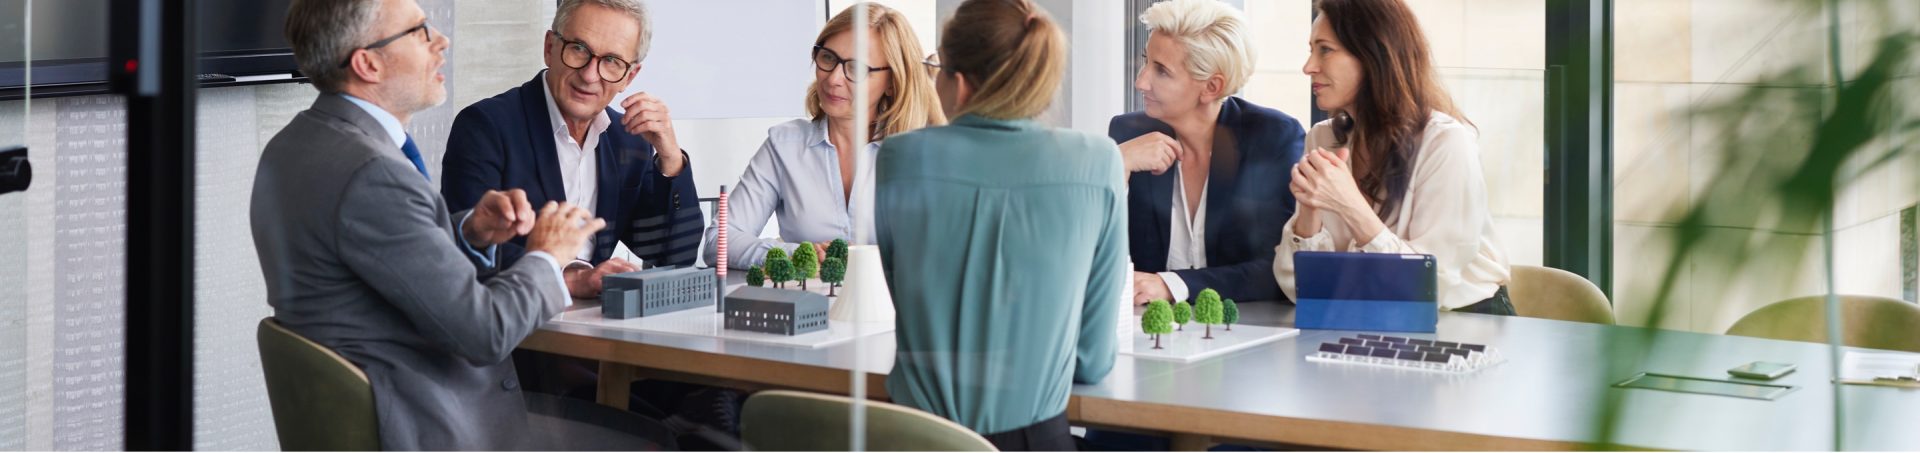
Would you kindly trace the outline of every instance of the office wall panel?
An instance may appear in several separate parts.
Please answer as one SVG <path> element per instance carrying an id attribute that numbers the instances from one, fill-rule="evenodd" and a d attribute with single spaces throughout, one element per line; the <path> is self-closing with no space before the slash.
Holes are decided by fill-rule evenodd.
<path id="1" fill-rule="evenodd" d="M 52 447 L 57 450 L 117 450 L 122 446 L 125 318 L 126 158 L 125 107 L 117 97 L 99 96 L 58 100 L 55 155 L 60 167 L 54 187 L 56 202 L 54 221 L 57 245 L 54 252 L 54 298 L 53 424 L 56 428 Z"/>

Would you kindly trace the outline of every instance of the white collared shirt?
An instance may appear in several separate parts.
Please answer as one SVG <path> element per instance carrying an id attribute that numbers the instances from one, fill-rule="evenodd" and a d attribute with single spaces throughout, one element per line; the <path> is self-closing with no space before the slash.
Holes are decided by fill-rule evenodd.
<path id="1" fill-rule="evenodd" d="M 1190 217 L 1184 181 L 1182 174 L 1184 165 L 1176 164 L 1174 171 L 1176 189 L 1173 193 L 1171 224 L 1166 266 L 1167 272 L 1158 273 L 1167 287 L 1173 301 L 1189 300 L 1191 294 L 1190 289 L 1179 275 L 1171 271 L 1180 270 L 1199 269 L 1207 267 L 1205 234 L 1206 228 L 1207 206 L 1205 202 L 1210 186 L 1210 175 L 1203 184 L 1198 210 Z"/>
<path id="2" fill-rule="evenodd" d="M 551 86 L 546 84 L 547 73 L 542 73 L 545 98 L 566 199 L 568 203 L 586 209 L 590 214 L 599 215 L 596 211 L 598 191 L 597 168 L 597 147 L 601 136 L 610 125 L 610 118 L 604 109 L 598 111 L 588 127 L 584 143 L 575 140 L 561 115 L 551 92 Z M 586 246 L 582 247 L 576 259 L 587 261 L 592 259 L 594 248 L 590 237 Z"/>
<path id="3" fill-rule="evenodd" d="M 365 111 L 380 124 L 393 142 L 396 149 L 403 147 L 406 140 L 406 133 L 403 126 L 396 116 L 382 108 L 367 101 L 344 93 L 340 95 Z"/>

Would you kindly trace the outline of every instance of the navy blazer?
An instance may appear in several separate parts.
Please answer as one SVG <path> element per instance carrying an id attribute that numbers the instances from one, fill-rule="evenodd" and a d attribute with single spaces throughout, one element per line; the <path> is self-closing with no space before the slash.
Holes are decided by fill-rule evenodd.
<path id="1" fill-rule="evenodd" d="M 1210 287 L 1223 297 L 1241 301 L 1284 300 L 1271 269 L 1276 246 L 1282 241 L 1283 226 L 1292 215 L 1296 204 L 1289 187 L 1292 167 L 1302 158 L 1305 132 L 1297 120 L 1277 110 L 1253 104 L 1235 96 L 1225 99 L 1216 124 L 1206 200 L 1207 218 L 1205 237 L 1206 268 L 1172 271 L 1184 280 L 1193 296 Z M 1180 183 L 1175 172 L 1168 171 L 1160 175 L 1138 171 L 1129 176 L 1129 232 L 1131 256 L 1137 272 L 1166 272 L 1171 231 L 1172 199 Z M 1116 116 L 1110 123 L 1109 136 L 1119 144 L 1155 131 L 1178 139 L 1170 125 L 1137 112 Z"/>
<path id="2" fill-rule="evenodd" d="M 536 210 L 549 201 L 566 201 L 552 125 L 548 112 L 543 78 L 537 75 L 527 83 L 464 108 L 453 122 L 442 171 L 442 191 L 449 209 L 456 212 L 472 208 L 487 190 L 523 189 Z M 609 108 L 610 126 L 601 136 L 596 148 L 598 188 L 595 216 L 608 220 L 608 227 L 594 236 L 592 260 L 596 264 L 611 257 L 616 238 L 626 241 L 630 249 L 649 266 L 693 264 L 705 226 L 690 161 L 675 178 L 662 176 L 655 163 L 653 145 L 621 128 L 622 115 Z M 525 236 L 502 245 L 498 252 L 502 267 L 525 255 Z M 554 257 L 564 263 L 576 257 Z"/>

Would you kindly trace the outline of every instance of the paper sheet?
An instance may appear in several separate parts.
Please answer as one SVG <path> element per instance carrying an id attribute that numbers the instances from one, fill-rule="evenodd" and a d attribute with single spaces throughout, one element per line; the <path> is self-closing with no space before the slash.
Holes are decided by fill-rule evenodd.
<path id="1" fill-rule="evenodd" d="M 624 241 L 616 241 L 616 247 L 611 254 L 611 258 L 619 258 L 629 262 L 637 268 L 643 268 L 641 259 L 636 256 L 624 243 Z"/>
<path id="2" fill-rule="evenodd" d="M 1849 383 L 1911 387 L 1920 387 L 1920 366 L 1920 356 L 1910 354 L 1848 351 L 1843 354 L 1839 381 Z"/>

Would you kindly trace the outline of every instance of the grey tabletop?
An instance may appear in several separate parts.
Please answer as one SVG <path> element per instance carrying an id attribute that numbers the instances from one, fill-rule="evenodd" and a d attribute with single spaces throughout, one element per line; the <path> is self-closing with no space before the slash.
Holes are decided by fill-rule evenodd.
<path id="1" fill-rule="evenodd" d="M 1486 344 L 1499 348 L 1508 361 L 1469 375 L 1448 375 L 1305 361 L 1319 344 L 1360 332 L 1307 330 L 1299 336 L 1206 361 L 1195 362 L 1149 380 L 1127 383 L 1114 380 L 1075 389 L 1077 395 L 1290 417 L 1552 441 L 1598 442 L 1602 419 L 1617 420 L 1611 443 L 1648 448 L 1686 450 L 1834 450 L 1834 398 L 1844 401 L 1841 449 L 1920 451 L 1920 431 L 1911 428 L 1920 415 L 1920 389 L 1831 384 L 1830 348 L 1820 344 L 1512 317 L 1442 313 L 1438 333 L 1399 336 Z M 1758 360 L 1797 364 L 1800 370 L 1771 382 L 1797 388 L 1773 401 L 1610 387 L 1641 372 L 1728 379 L 1725 369 Z M 1256 324 L 1291 324 L 1291 306 L 1273 303 L 1241 304 L 1243 319 Z M 1604 404 L 1608 398 L 1618 398 L 1616 415 L 1605 417 Z"/>
<path id="2" fill-rule="evenodd" d="M 1076 396 L 1262 415 L 1546 441 L 1601 442 L 1601 420 L 1616 420 L 1612 443 L 1643 448 L 1687 450 L 1833 450 L 1836 398 L 1843 401 L 1842 449 L 1920 451 L 1920 430 L 1910 429 L 1920 416 L 1920 390 L 1832 384 L 1829 347 L 1819 344 L 1499 316 L 1442 313 L 1438 333 L 1401 336 L 1485 344 L 1501 349 L 1507 362 L 1468 375 L 1450 375 L 1305 361 L 1320 343 L 1360 332 L 1308 330 L 1300 335 L 1187 365 L 1120 355 L 1110 376 L 1099 384 L 1075 386 Z M 881 334 L 830 347 L 807 349 L 588 326 L 549 323 L 543 330 L 779 362 L 852 370 L 856 362 L 868 373 L 885 374 L 892 366 L 895 342 L 892 334 Z M 1610 385 L 1642 372 L 1725 379 L 1725 369 L 1756 360 L 1792 363 L 1800 370 L 1771 382 L 1797 388 L 1773 401 L 1631 389 L 1613 389 Z M 1255 325 L 1292 326 L 1292 305 L 1271 302 L 1241 303 L 1242 323 Z M 1618 413 L 1606 418 L 1604 404 L 1617 398 Z"/>

